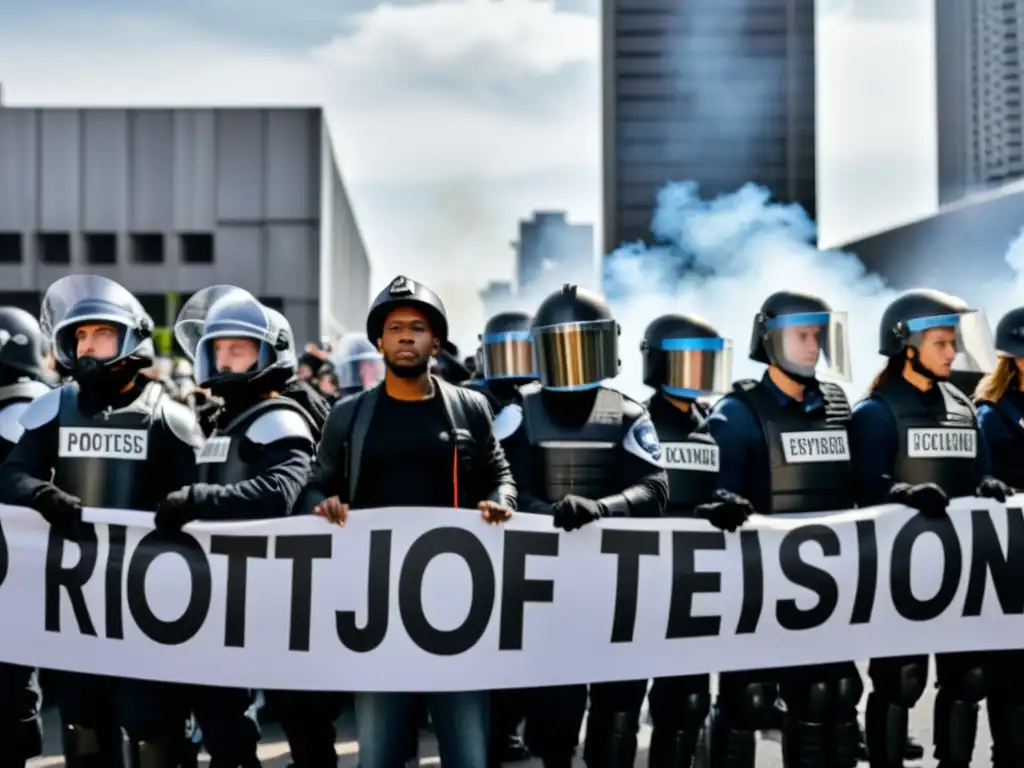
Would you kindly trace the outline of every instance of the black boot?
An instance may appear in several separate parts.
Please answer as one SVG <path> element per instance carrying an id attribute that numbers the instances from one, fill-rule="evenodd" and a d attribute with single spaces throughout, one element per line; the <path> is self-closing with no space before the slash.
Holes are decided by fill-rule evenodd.
<path id="1" fill-rule="evenodd" d="M 695 754 L 700 732 L 681 730 L 673 732 L 668 732 L 655 728 L 652 732 L 649 749 L 648 768 L 691 768 Z"/>
<path id="2" fill-rule="evenodd" d="M 607 758 L 605 765 L 609 768 L 634 768 L 637 750 L 637 735 L 639 727 L 639 720 L 638 715 L 626 712 L 615 712 L 612 718 L 612 729 Z"/>
<path id="3" fill-rule="evenodd" d="M 709 768 L 755 768 L 756 745 L 754 732 L 733 729 L 716 707 L 711 722 L 709 744 Z"/>
<path id="4" fill-rule="evenodd" d="M 909 714 L 907 709 L 888 703 L 874 692 L 869 695 L 865 717 L 865 740 L 871 768 L 903 768 L 907 737 Z"/>
<path id="5" fill-rule="evenodd" d="M 837 768 L 826 760 L 826 725 L 819 723 L 812 723 L 799 721 L 789 716 L 783 730 L 783 762 L 786 768 Z"/>
<path id="6" fill-rule="evenodd" d="M 854 718 L 847 722 L 833 723 L 831 727 L 831 742 L 828 749 L 829 757 L 828 764 L 837 768 L 856 768 L 858 761 L 858 751 L 861 746 L 862 733 L 859 725 Z"/>
<path id="7" fill-rule="evenodd" d="M 69 724 L 62 730 L 62 748 L 66 768 L 109 768 L 123 765 L 122 744 L 113 742 L 107 734 L 101 734 L 93 729 Z"/>
<path id="8" fill-rule="evenodd" d="M 940 688 L 936 696 L 934 712 L 935 756 L 939 768 L 969 768 L 975 747 L 979 706 L 976 704 L 957 700 L 944 689 Z"/>

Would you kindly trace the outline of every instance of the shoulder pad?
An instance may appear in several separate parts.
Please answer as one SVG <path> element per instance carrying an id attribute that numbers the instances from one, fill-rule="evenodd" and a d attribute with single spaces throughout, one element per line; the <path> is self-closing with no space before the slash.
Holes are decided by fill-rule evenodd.
<path id="1" fill-rule="evenodd" d="M 622 400 L 622 404 L 624 421 L 628 422 L 637 419 L 639 419 L 647 415 L 647 409 L 645 405 L 640 402 L 621 392 L 612 388 L 606 388 L 619 394 Z"/>
<path id="2" fill-rule="evenodd" d="M 623 438 L 622 445 L 627 452 L 641 459 L 658 468 L 662 468 L 661 460 L 662 452 L 659 439 L 653 423 L 647 411 L 642 411 L 638 418 L 635 418 Z"/>
<path id="3" fill-rule="evenodd" d="M 313 436 L 307 420 L 297 411 L 289 407 L 282 407 L 268 410 L 256 418 L 249 426 L 245 433 L 245 438 L 258 445 L 269 445 L 285 439 L 307 439 L 312 445 L 316 442 Z"/>
<path id="4" fill-rule="evenodd" d="M 203 444 L 204 440 L 202 431 L 195 413 L 189 407 L 165 396 L 160 399 L 158 406 L 161 420 L 175 437 L 185 444 L 197 448 Z"/>
<path id="5" fill-rule="evenodd" d="M 532 395 L 541 391 L 542 387 L 539 381 L 533 381 L 520 386 L 519 391 L 522 396 Z"/>
<path id="6" fill-rule="evenodd" d="M 517 404 L 511 404 L 504 407 L 494 418 L 494 433 L 499 442 L 503 441 L 515 434 L 522 424 L 524 416 L 522 407 Z"/>
<path id="7" fill-rule="evenodd" d="M 31 407 L 32 403 L 23 401 L 10 404 L 0 409 L 0 439 L 13 444 L 18 442 L 25 429 L 21 423 L 22 415 Z"/>
<path id="8" fill-rule="evenodd" d="M 65 385 L 51 390 L 31 402 L 21 415 L 20 424 L 26 430 L 37 429 L 51 422 L 59 416 L 62 394 L 69 385 Z"/>
<path id="9" fill-rule="evenodd" d="M 733 383 L 733 392 L 747 392 L 757 387 L 760 382 L 754 379 L 741 379 Z"/>

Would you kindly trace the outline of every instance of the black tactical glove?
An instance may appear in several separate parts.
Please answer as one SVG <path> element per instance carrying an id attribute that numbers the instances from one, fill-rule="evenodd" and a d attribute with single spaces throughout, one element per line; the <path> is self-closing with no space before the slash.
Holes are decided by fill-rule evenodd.
<path id="1" fill-rule="evenodd" d="M 928 517 L 940 517 L 945 515 L 949 501 L 945 492 L 936 483 L 925 483 L 912 486 L 906 483 L 896 483 L 889 492 L 889 500 L 912 508 L 922 513 Z"/>
<path id="2" fill-rule="evenodd" d="M 53 531 L 66 540 L 80 542 L 95 540 L 95 528 L 82 520 L 82 503 L 80 499 L 52 485 L 47 485 L 38 491 L 32 500 L 32 506 L 50 525 Z"/>
<path id="3" fill-rule="evenodd" d="M 696 506 L 694 513 L 696 517 L 705 519 L 719 530 L 733 532 L 743 524 L 755 511 L 750 501 L 743 497 L 720 488 L 713 495 L 714 501 Z"/>
<path id="4" fill-rule="evenodd" d="M 163 501 L 158 504 L 155 516 L 154 523 L 157 530 L 167 533 L 179 532 L 186 524 L 195 521 L 197 513 L 191 487 L 186 487 L 170 493 Z"/>
<path id="5" fill-rule="evenodd" d="M 600 502 L 571 494 L 568 494 L 559 501 L 551 505 L 554 526 L 565 531 L 571 531 L 576 530 L 603 517 L 604 511 Z"/>
<path id="6" fill-rule="evenodd" d="M 1005 502 L 1007 498 L 1013 495 L 1014 489 L 999 479 L 989 476 L 983 477 L 976 491 L 977 497 L 993 499 L 999 502 Z"/>

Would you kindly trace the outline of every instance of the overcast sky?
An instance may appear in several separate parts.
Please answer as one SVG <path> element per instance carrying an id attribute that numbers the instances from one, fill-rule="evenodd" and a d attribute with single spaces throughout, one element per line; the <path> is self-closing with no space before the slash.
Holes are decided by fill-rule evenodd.
<path id="1" fill-rule="evenodd" d="M 0 79 L 8 105 L 180 105 L 321 103 L 326 107 L 341 166 L 373 261 L 375 289 L 401 270 L 428 281 L 449 297 L 457 324 L 481 322 L 475 296 L 458 301 L 454 287 L 509 277 L 517 221 L 537 208 L 565 209 L 577 220 L 596 221 L 600 194 L 597 0 L 410 0 L 382 4 L 374 0 L 179 0 L 89 0 L 37 0 L 31 4 L 0 0 Z M 931 3 L 926 0 L 819 0 L 819 209 L 822 240 L 828 245 L 929 213 L 935 207 L 934 104 Z"/>

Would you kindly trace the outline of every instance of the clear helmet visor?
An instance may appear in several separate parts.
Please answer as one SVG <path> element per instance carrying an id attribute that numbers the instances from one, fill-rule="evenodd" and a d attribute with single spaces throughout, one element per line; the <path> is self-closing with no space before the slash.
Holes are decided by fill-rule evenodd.
<path id="1" fill-rule="evenodd" d="M 340 389 L 347 390 L 367 390 L 377 385 L 385 376 L 385 366 L 382 355 L 378 353 L 365 353 L 361 355 L 352 356 L 341 360 L 336 363 L 336 373 Z"/>
<path id="2" fill-rule="evenodd" d="M 206 317 L 211 307 L 221 298 L 233 291 L 241 289 L 228 285 L 214 285 L 201 290 L 194 294 L 189 299 L 182 307 L 176 319 L 174 329 L 174 336 L 179 345 L 188 357 L 194 362 L 200 339 L 202 338 Z"/>
<path id="3" fill-rule="evenodd" d="M 618 344 L 619 326 L 614 320 L 600 320 L 591 322 L 568 323 L 534 328 L 532 332 L 538 376 L 543 387 L 559 391 L 573 391 L 593 388 L 618 375 Z"/>
<path id="4" fill-rule="evenodd" d="M 531 380 L 537 378 L 534 350 L 531 331 L 510 331 L 487 334 L 483 337 L 481 348 L 479 353 L 482 361 L 482 376 L 489 380 L 514 379 L 526 379 Z"/>
<path id="5" fill-rule="evenodd" d="M 730 391 L 732 380 L 732 360 L 733 350 L 731 341 L 723 338 L 669 338 L 662 341 L 661 348 L 665 355 L 665 375 L 662 390 L 670 396 L 693 400 L 703 396 L 724 394 Z"/>
<path id="6" fill-rule="evenodd" d="M 920 349 L 925 344 L 955 344 L 956 355 L 952 364 L 952 370 L 956 371 L 978 373 L 988 373 L 994 370 L 998 362 L 998 357 L 991 328 L 983 311 L 971 311 L 962 313 L 915 318 L 907 322 L 907 329 L 911 333 L 906 345 Z M 946 333 L 930 334 L 928 332 L 937 330 Z"/>
<path id="7" fill-rule="evenodd" d="M 818 377 L 835 381 L 851 382 L 851 370 L 847 316 L 845 312 L 809 312 L 780 315 L 765 321 L 764 345 L 769 360 L 788 373 L 807 378 Z"/>
<path id="8" fill-rule="evenodd" d="M 63 366 L 71 368 L 77 355 L 76 328 L 91 324 L 112 326 L 117 335 L 117 349 L 109 357 L 118 359 L 132 352 L 143 340 L 135 330 L 144 318 L 152 326 L 152 321 L 136 297 L 119 284 L 107 278 L 94 275 L 68 275 L 54 282 L 44 295 L 40 312 L 40 325 L 43 332 L 52 342 L 54 357 Z"/>

